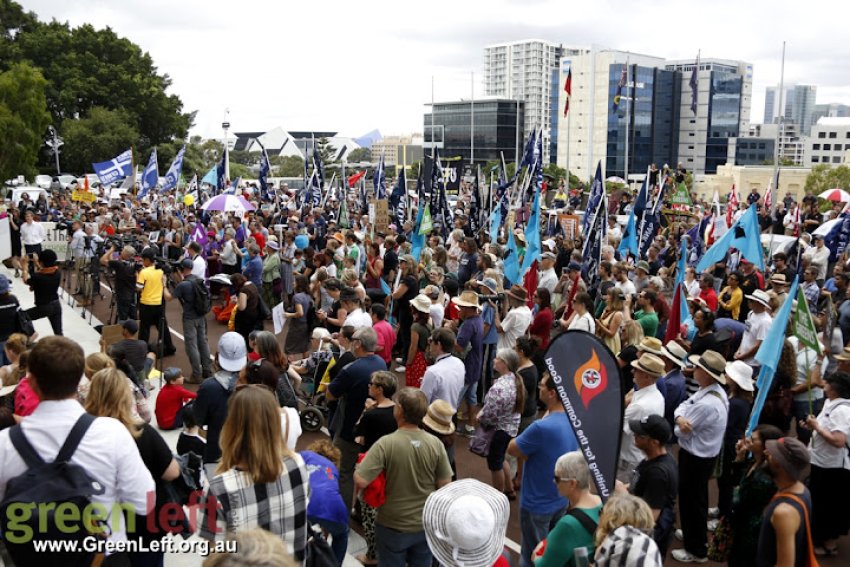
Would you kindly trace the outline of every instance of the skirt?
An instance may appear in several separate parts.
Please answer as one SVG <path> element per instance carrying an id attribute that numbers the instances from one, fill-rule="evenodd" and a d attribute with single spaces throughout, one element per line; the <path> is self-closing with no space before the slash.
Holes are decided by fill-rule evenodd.
<path id="1" fill-rule="evenodd" d="M 406 386 L 416 388 L 420 388 L 422 379 L 427 368 L 427 364 L 424 353 L 420 351 L 421 352 L 417 352 L 412 363 L 405 368 L 405 376 Z"/>
<path id="2" fill-rule="evenodd" d="M 308 332 L 308 324 L 306 320 L 300 320 L 297 318 L 291 318 L 287 324 L 287 331 L 284 348 L 284 353 L 288 355 L 304 353 L 310 351 L 310 335 Z"/>

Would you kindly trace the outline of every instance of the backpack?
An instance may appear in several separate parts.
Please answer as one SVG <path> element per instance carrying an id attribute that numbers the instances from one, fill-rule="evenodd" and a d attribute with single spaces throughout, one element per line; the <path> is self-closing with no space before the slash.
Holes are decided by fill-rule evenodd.
<path id="1" fill-rule="evenodd" d="M 105 538 L 109 532 L 106 521 L 100 521 L 96 526 L 86 525 L 84 511 L 91 508 L 91 496 L 103 494 L 106 489 L 88 474 L 84 468 L 70 461 L 80 442 L 96 417 L 83 413 L 74 425 L 53 462 L 47 463 L 30 444 L 19 425 L 10 428 L 10 440 L 28 467 L 24 473 L 8 481 L 4 498 L 0 505 L 0 529 L 8 551 L 17 565 L 62 565 L 67 566 L 88 565 L 93 555 L 79 552 L 55 551 L 46 552 L 42 549 L 36 554 L 34 542 L 59 541 L 68 541 L 70 546 L 78 545 L 82 549 L 83 541 L 92 535 Z M 58 526 L 55 516 L 57 508 L 64 511 L 70 509 L 79 513 L 79 517 L 69 521 L 67 514 L 60 514 L 62 529 Z M 31 511 L 28 519 L 19 519 L 21 514 L 14 511 L 22 506 Z M 32 534 L 28 541 L 20 542 L 15 540 L 25 531 Z M 11 525 L 8 519 L 15 519 Z"/>
<path id="2" fill-rule="evenodd" d="M 194 295 L 193 306 L 194 311 L 200 315 L 203 316 L 210 312 L 212 307 L 212 301 L 209 291 L 203 281 L 196 276 L 189 275 L 186 279 L 192 286 Z"/>

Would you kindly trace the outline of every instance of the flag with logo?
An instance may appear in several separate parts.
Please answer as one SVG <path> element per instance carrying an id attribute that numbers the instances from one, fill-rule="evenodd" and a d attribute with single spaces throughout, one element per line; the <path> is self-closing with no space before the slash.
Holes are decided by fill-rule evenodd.
<path id="1" fill-rule="evenodd" d="M 835 263 L 847 248 L 850 241 L 850 214 L 844 212 L 839 215 L 839 220 L 832 227 L 824 238 L 825 246 L 830 250 L 829 263 Z"/>
<path id="2" fill-rule="evenodd" d="M 605 192 L 603 177 L 602 178 L 601 159 L 597 165 L 595 176 L 591 187 L 590 194 L 587 205 L 585 209 L 586 213 L 582 220 L 582 235 L 586 241 L 589 239 L 589 231 L 594 221 Z"/>
<path id="3" fill-rule="evenodd" d="M 613 99 L 613 112 L 616 113 L 619 107 L 621 99 L 623 89 L 627 81 L 627 66 L 623 65 L 620 78 L 617 87 L 615 95 Z"/>
<path id="4" fill-rule="evenodd" d="M 103 185 L 108 185 L 118 180 L 129 176 L 132 172 L 132 149 L 127 150 L 109 161 L 92 164 L 94 171 Z"/>
<path id="5" fill-rule="evenodd" d="M 395 221 L 400 229 L 404 223 L 405 217 L 407 210 L 407 200 L 406 175 L 402 168 L 401 175 L 398 176 L 397 183 L 390 196 L 389 203 Z"/>
<path id="6" fill-rule="evenodd" d="M 807 347 L 815 351 L 818 356 L 822 354 L 820 343 L 817 337 L 817 331 L 810 311 L 808 306 L 808 302 L 801 286 L 797 293 L 797 305 L 796 312 L 793 313 L 793 334 L 798 337 L 799 341 Z"/>
<path id="7" fill-rule="evenodd" d="M 261 149 L 260 165 L 258 179 L 262 193 L 262 198 L 267 201 L 269 198 L 268 176 L 270 171 L 270 161 L 266 149 L 258 139 L 257 142 Z"/>
<path id="8" fill-rule="evenodd" d="M 565 83 L 564 89 L 565 93 L 564 117 L 566 117 L 568 113 L 570 104 L 572 79 L 571 67 L 570 67 Z"/>
<path id="9" fill-rule="evenodd" d="M 196 222 L 194 229 L 191 236 L 191 240 L 198 243 L 202 248 L 202 249 L 206 247 L 208 243 L 208 236 L 204 226 L 201 222 Z"/>
<path id="10" fill-rule="evenodd" d="M 561 334 L 552 340 L 544 356 L 544 364 L 556 385 L 556 390 L 579 445 L 579 449 L 585 457 L 598 495 L 605 502 L 614 492 L 620 449 L 620 433 L 623 429 L 624 399 L 620 384 L 619 369 L 614 354 L 594 334 L 573 330 Z"/>
<path id="11" fill-rule="evenodd" d="M 376 199 L 383 200 L 387 198 L 386 180 L 384 156 L 382 153 L 374 177 L 374 185 L 375 197 Z"/>
<path id="12" fill-rule="evenodd" d="M 165 176 L 165 181 L 161 190 L 166 191 L 177 187 L 181 175 L 184 155 L 186 148 L 184 144 L 175 157 Z"/>
<path id="13" fill-rule="evenodd" d="M 698 81 L 698 73 L 700 62 L 700 58 L 698 53 L 696 60 L 694 68 L 693 68 L 689 82 L 689 85 L 691 89 L 691 109 L 694 114 L 698 113 L 697 112 L 698 88 L 699 79 Z"/>
<path id="14" fill-rule="evenodd" d="M 138 194 L 138 198 L 144 197 L 150 190 L 155 188 L 158 182 L 158 172 L 157 151 L 155 147 L 151 153 L 148 163 L 142 174 L 141 183 L 141 189 Z"/>

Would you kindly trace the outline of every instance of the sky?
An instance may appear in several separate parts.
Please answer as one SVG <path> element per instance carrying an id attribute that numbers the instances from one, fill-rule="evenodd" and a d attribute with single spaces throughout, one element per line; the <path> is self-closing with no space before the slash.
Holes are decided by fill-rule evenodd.
<path id="1" fill-rule="evenodd" d="M 354 138 L 377 128 L 386 136 L 422 132 L 423 117 L 433 96 L 437 102 L 483 96 L 483 62 L 485 45 L 534 38 L 575 46 L 617 49 L 672 59 L 717 58 L 748 61 L 754 64 L 751 122 L 762 122 L 765 87 L 780 83 L 782 41 L 786 42 L 785 84 L 816 84 L 818 103 L 850 103 L 850 48 L 844 27 L 850 10 L 842 1 L 736 0 L 597 0 L 579 3 L 560 0 L 431 0 L 427 2 L 310 0 L 297 2 L 198 0 L 17 0 L 45 21 L 56 19 L 77 26 L 87 22 L 99 28 L 108 26 L 150 53 L 159 71 L 172 77 L 171 91 L 181 97 L 186 111 L 198 111 L 192 134 L 219 138 L 226 109 L 232 131 L 266 131 L 278 126 L 291 131 L 335 131 Z"/>

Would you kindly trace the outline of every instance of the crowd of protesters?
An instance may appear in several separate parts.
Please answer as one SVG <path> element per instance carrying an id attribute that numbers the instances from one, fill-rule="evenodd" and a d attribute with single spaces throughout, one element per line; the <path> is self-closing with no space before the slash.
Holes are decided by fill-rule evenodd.
<path id="1" fill-rule="evenodd" d="M 283 185 L 268 199 L 255 186 L 243 189 L 255 211 L 216 212 L 185 205 L 182 194 L 169 191 L 156 199 L 81 205 L 57 196 L 12 204 L 12 269 L 32 288 L 36 301 L 29 318 L 49 317 L 55 337 L 28 337 L 7 277 L 0 274 L 0 340 L 4 355 L 0 445 L 0 493 L 28 467 L 11 443 L 8 429 L 17 424 L 45 461 L 55 457 L 72 427 L 85 412 L 97 417 L 72 458 L 106 488 L 96 501 L 133 503 L 141 526 L 168 501 L 167 487 L 187 469 L 179 455 L 195 454 L 204 461 L 203 494 L 214 506 L 200 509 L 198 535 L 213 542 L 235 536 L 245 557 L 278 549 L 303 563 L 314 524 L 325 534 L 340 565 L 345 556 L 351 522 L 360 526 L 369 547 L 357 560 L 368 566 L 509 565 L 503 542 L 511 501 L 518 505 L 521 535 L 519 565 L 572 565 L 585 555 L 597 565 L 661 565 L 668 555 L 678 562 L 724 561 L 731 565 L 806 565 L 810 555 L 836 555 L 838 538 L 847 533 L 850 467 L 850 295 L 846 253 L 831 261 L 822 235 L 803 235 L 793 258 L 784 252 L 768 255 L 765 273 L 735 250 L 702 274 L 688 267 L 683 282 L 690 318 L 683 326 L 670 312 L 684 226 L 665 222 L 641 259 L 618 253 L 622 230 L 610 231 L 595 278 L 587 278 L 581 237 L 566 238 L 559 224 L 543 222 L 537 284 L 531 289 L 505 278 L 507 223 L 494 242 L 487 227 L 473 233 L 471 198 L 464 186 L 450 225 L 429 233 L 421 250 L 413 250 L 414 222 L 371 224 L 357 198 L 349 199 L 345 216 L 332 199 L 320 206 L 301 206 L 296 192 Z M 626 410 L 622 430 L 610 433 L 621 448 L 616 495 L 604 504 L 594 492 L 591 475 L 542 358 L 552 338 L 571 329 L 595 334 L 617 357 Z M 61 336 L 60 265 L 53 250 L 44 249 L 39 220 L 69 222 L 68 238 L 107 239 L 99 254 L 69 243 L 76 264 L 73 284 L 85 302 L 87 265 L 96 261 L 113 277 L 124 339 L 87 358 L 77 344 Z M 746 434 L 761 364 L 755 356 L 783 305 L 797 271 L 821 344 L 814 350 L 789 332 L 757 428 Z M 744 202 L 758 207 L 763 230 L 777 234 L 818 227 L 824 220 L 818 201 L 807 195 L 799 218 L 791 195 L 772 212 L 756 192 Z M 151 395 L 153 360 L 176 352 L 165 317 L 165 301 L 179 300 L 190 369 L 168 368 L 163 374 L 165 387 Z M 302 426 L 297 412 L 319 394 L 327 414 L 330 439 L 296 452 Z M 468 445 L 483 445 L 490 485 L 458 477 L 456 454 Z M 151 552 L 108 555 L 102 565 L 162 565 L 164 555 Z M 546 201 L 569 209 L 581 201 L 561 186 L 549 190 Z M 160 429 L 182 429 L 177 458 L 151 423 L 152 412 Z M 273 308 L 282 303 L 285 338 L 268 331 Z M 156 529 L 133 535 L 119 522 L 110 539 L 163 537 Z M 613 227 L 633 202 L 626 193 L 610 212 Z M 216 345 L 207 344 L 209 324 L 228 327 Z M 515 228 L 520 264 L 526 251 L 525 231 Z M 716 478 L 718 506 L 710 506 L 709 486 Z M 206 314 L 199 284 L 213 300 Z"/>

